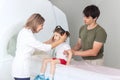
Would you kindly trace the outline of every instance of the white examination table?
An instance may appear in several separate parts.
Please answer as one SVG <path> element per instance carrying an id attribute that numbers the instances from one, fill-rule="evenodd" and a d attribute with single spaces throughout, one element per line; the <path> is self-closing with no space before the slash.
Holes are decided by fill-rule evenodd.
<path id="1" fill-rule="evenodd" d="M 71 64 L 70 66 L 66 66 L 58 64 L 56 67 L 55 80 L 120 80 L 120 70 L 108 67 L 103 66 L 91 65 L 87 63 L 82 60 L 83 61 L 78 61 L 72 60 Z M 36 55 L 31 59 L 33 59 L 31 69 L 32 70 L 32 74 L 33 78 L 38 74 L 40 73 L 40 71 L 41 63 L 44 56 L 44 58 L 47 56 L 43 55 Z M 49 72 L 49 66 L 48 64 L 48 68 L 46 74 L 46 76 Z M 35 67 L 36 65 L 36 69 Z"/>

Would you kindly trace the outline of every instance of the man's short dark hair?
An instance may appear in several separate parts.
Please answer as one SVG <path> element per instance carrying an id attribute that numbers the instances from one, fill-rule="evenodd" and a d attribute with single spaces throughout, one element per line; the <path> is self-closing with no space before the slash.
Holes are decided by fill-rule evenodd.
<path id="1" fill-rule="evenodd" d="M 90 5 L 86 7 L 83 11 L 84 16 L 88 17 L 91 16 L 94 20 L 94 18 L 98 18 L 100 14 L 100 11 L 98 7 L 94 5 Z"/>

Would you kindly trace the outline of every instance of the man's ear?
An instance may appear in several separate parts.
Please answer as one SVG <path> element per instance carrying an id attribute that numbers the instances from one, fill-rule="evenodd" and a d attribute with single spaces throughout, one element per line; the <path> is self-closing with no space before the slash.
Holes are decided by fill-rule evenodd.
<path id="1" fill-rule="evenodd" d="M 93 19 L 95 20 L 96 22 L 98 18 L 99 17 L 97 17 Z"/>

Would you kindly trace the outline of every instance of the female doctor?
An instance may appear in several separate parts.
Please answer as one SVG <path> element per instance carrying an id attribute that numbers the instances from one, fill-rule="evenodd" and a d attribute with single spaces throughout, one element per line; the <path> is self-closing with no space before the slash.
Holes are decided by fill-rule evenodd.
<path id="1" fill-rule="evenodd" d="M 45 21 L 45 20 L 40 14 L 36 13 L 35 13 L 29 17 L 26 23 L 24 28 L 20 31 L 17 38 L 16 53 L 15 57 L 13 61 L 12 68 L 12 76 L 13 76 L 15 80 L 30 80 L 30 63 L 31 57 L 34 51 L 37 50 L 48 51 L 53 48 L 55 47 L 66 40 L 67 37 L 65 33 L 60 40 L 55 42 L 52 42 L 52 39 L 51 39 L 44 43 L 40 42 L 39 41 L 35 39 L 34 34 L 34 33 L 38 33 L 39 31 L 43 29 L 43 25 Z"/>

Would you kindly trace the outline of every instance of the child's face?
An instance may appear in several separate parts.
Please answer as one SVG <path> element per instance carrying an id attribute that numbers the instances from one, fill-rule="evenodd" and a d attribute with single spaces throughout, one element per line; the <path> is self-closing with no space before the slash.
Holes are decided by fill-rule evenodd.
<path id="1" fill-rule="evenodd" d="M 41 24 L 37 26 L 37 32 L 38 32 L 43 29 L 43 24 Z"/>
<path id="2" fill-rule="evenodd" d="M 54 41 L 58 41 L 61 37 L 61 35 L 59 33 L 55 32 L 54 33 Z"/>

